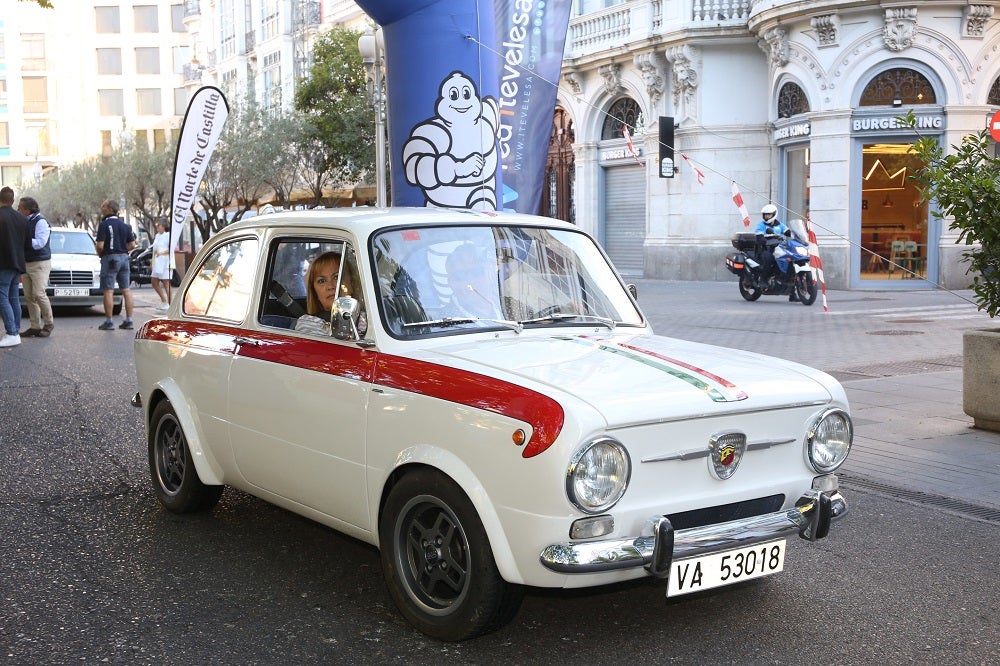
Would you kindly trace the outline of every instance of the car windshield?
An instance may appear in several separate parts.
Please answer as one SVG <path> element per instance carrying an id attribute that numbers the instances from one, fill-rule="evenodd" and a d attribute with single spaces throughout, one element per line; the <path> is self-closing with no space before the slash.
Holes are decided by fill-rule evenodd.
<path id="1" fill-rule="evenodd" d="M 450 226 L 390 229 L 372 238 L 372 257 L 383 321 L 394 337 L 420 337 L 492 329 L 520 330 L 543 326 L 642 326 L 643 318 L 602 253 L 588 236 L 572 230 L 502 225 L 493 226 Z"/>
<path id="2" fill-rule="evenodd" d="M 52 230 L 50 236 L 50 246 L 51 252 L 59 254 L 75 254 L 96 255 L 94 243 L 90 235 L 84 232 L 65 232 L 57 230 Z"/>

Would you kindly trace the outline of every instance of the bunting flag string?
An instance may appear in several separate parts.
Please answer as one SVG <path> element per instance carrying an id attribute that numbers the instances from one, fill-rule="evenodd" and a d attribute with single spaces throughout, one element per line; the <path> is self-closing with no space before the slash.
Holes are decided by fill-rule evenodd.
<path id="1" fill-rule="evenodd" d="M 810 259 L 810 265 L 818 282 L 821 291 L 823 308 L 824 312 L 829 312 L 826 293 L 826 289 L 822 261 L 819 255 L 817 238 L 811 222 L 808 218 L 805 221 L 808 237 L 808 251 Z"/>
<path id="2" fill-rule="evenodd" d="M 627 125 L 622 125 L 622 131 L 624 136 L 626 140 L 627 147 L 629 151 L 636 161 L 640 166 L 645 166 L 643 162 L 640 159 L 635 150 L 631 134 L 628 129 Z"/>
<path id="3" fill-rule="evenodd" d="M 705 175 L 690 159 L 687 155 L 682 153 L 681 156 L 693 171 L 699 185 L 704 185 Z"/>
<path id="4" fill-rule="evenodd" d="M 748 228 L 751 226 L 751 221 L 749 213 L 741 194 L 735 181 L 732 181 L 732 197 L 734 202 L 738 208 L 745 227 Z"/>

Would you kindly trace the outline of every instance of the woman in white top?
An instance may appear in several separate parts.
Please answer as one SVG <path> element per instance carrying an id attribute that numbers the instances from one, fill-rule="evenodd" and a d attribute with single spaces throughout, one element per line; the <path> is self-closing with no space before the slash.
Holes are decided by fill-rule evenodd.
<path id="1" fill-rule="evenodd" d="M 156 235 L 151 246 L 152 257 L 151 270 L 151 283 L 162 303 L 156 308 L 162 312 L 168 309 L 171 296 L 171 270 L 169 264 L 170 239 L 163 221 L 155 222 Z"/>

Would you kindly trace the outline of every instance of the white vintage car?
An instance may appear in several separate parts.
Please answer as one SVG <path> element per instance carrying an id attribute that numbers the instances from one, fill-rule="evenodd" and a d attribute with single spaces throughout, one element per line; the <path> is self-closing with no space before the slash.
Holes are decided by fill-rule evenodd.
<path id="1" fill-rule="evenodd" d="M 132 402 L 144 410 L 152 480 L 162 505 L 177 513 L 211 509 L 227 484 L 379 547 L 388 590 L 403 615 L 419 630 L 439 639 L 460 640 L 495 629 L 514 616 L 525 586 L 575 589 L 646 577 L 663 579 L 667 597 L 699 591 L 782 571 L 788 536 L 819 540 L 848 509 L 834 473 L 850 452 L 853 432 L 844 389 L 827 374 L 784 360 L 654 335 L 631 294 L 593 238 L 571 225 L 538 217 L 453 211 L 356 208 L 266 215 L 234 224 L 208 242 L 194 261 L 167 316 L 149 321 L 136 334 L 135 359 L 139 390 Z"/>

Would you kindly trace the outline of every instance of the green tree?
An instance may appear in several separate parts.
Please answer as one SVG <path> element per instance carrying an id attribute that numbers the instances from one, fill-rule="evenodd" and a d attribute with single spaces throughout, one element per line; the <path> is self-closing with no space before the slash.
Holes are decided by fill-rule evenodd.
<path id="1" fill-rule="evenodd" d="M 247 212 L 264 203 L 276 199 L 281 204 L 285 203 L 297 179 L 294 162 L 295 144 L 299 130 L 298 120 L 271 113 L 261 108 L 251 100 L 246 100 L 231 109 L 218 144 L 206 170 L 198 196 L 201 212 L 193 207 L 192 214 L 203 241 L 230 223 L 240 220 Z"/>
<path id="2" fill-rule="evenodd" d="M 38 182 L 25 189 L 25 194 L 36 198 L 43 213 L 52 224 L 84 228 L 94 232 L 100 219 L 100 205 L 107 196 L 117 190 L 112 171 L 100 157 L 93 157 L 49 173 Z"/>
<path id="3" fill-rule="evenodd" d="M 52 5 L 52 0 L 18 0 L 21 2 L 30 2 L 38 5 L 43 8 L 47 8 L 50 9 L 54 8 L 53 3 Z"/>
<path id="4" fill-rule="evenodd" d="M 952 151 L 945 155 L 944 148 L 932 137 L 920 137 L 910 150 L 927 165 L 910 176 L 920 188 L 924 201 L 936 201 L 935 217 L 949 221 L 950 229 L 959 231 L 958 243 L 964 244 L 969 248 L 962 254 L 969 261 L 968 272 L 973 276 L 970 288 L 974 291 L 979 308 L 995 318 L 1000 310 L 1000 159 L 994 155 L 994 144 L 985 129 L 963 137 L 959 145 L 951 147 Z M 915 118 L 912 112 L 901 119 L 914 127 Z"/>
<path id="5" fill-rule="evenodd" d="M 109 196 L 118 196 L 126 202 L 126 209 L 146 232 L 150 240 L 155 234 L 154 224 L 157 219 L 168 218 L 172 204 L 171 197 L 176 145 L 172 143 L 159 150 L 150 150 L 146 143 L 127 139 L 112 156 L 108 164 L 118 188 L 109 192 Z"/>
<path id="6" fill-rule="evenodd" d="M 302 176 L 314 197 L 314 206 L 320 203 L 323 189 L 354 185 L 374 172 L 375 116 L 367 92 L 363 62 L 358 47 L 359 31 L 335 27 L 316 41 L 312 53 L 313 63 L 308 76 L 301 80 L 295 98 L 295 108 L 304 114 L 309 124 L 303 139 L 297 147 Z"/>

